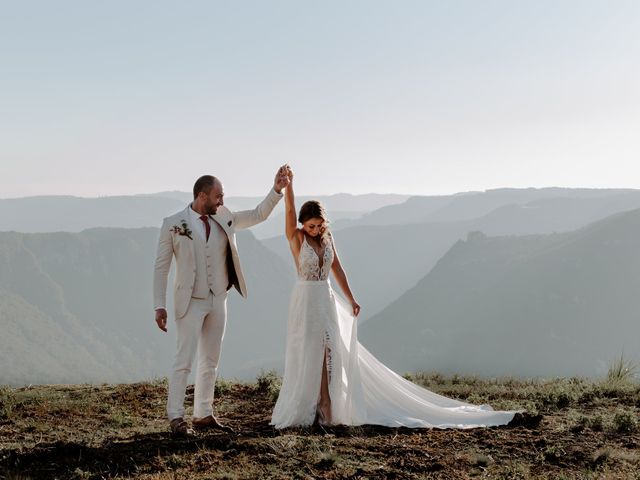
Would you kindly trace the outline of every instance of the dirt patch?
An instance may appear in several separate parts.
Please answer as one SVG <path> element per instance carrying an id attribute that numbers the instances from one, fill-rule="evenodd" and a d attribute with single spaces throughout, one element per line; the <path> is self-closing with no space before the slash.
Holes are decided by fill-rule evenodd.
<path id="1" fill-rule="evenodd" d="M 215 413 L 236 430 L 236 435 L 213 432 L 200 433 L 193 439 L 172 439 L 165 416 L 166 384 L 162 382 L 121 385 L 85 386 L 42 386 L 20 389 L 3 388 L 0 397 L 0 478 L 140 478 L 159 479 L 188 478 L 199 479 L 230 478 L 364 478 L 405 479 L 432 478 L 640 478 L 640 434 L 637 423 L 640 389 L 636 384 L 613 386 L 573 379 L 541 382 L 483 380 L 437 377 L 437 385 L 424 376 L 416 381 L 437 392 L 465 399 L 488 399 L 499 408 L 520 406 L 544 417 L 539 425 L 465 430 L 420 430 L 386 428 L 377 426 L 288 429 L 279 432 L 268 425 L 275 396 L 271 385 L 223 383 L 215 400 Z M 192 388 L 186 397 L 192 401 Z"/>

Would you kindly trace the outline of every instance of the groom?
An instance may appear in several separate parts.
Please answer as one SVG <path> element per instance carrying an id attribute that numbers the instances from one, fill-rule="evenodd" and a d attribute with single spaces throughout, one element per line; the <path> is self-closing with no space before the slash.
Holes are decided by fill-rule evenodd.
<path id="1" fill-rule="evenodd" d="M 253 210 L 232 212 L 223 206 L 223 185 L 217 178 L 207 175 L 200 177 L 195 183 L 193 190 L 194 200 L 186 209 L 164 219 L 159 238 L 154 275 L 155 320 L 160 330 L 167 331 L 166 291 L 168 275 L 173 257 L 177 258 L 174 291 L 175 314 L 177 334 L 177 349 L 172 373 L 169 379 L 167 410 L 171 431 L 178 435 L 193 435 L 193 431 L 184 419 L 184 396 L 192 363 L 197 351 L 197 369 L 195 382 L 193 427 L 198 429 L 215 428 L 231 431 L 229 427 L 221 425 L 213 414 L 214 390 L 227 314 L 227 292 L 233 285 L 244 298 L 247 294 L 236 245 L 235 232 L 265 221 L 282 196 L 282 189 L 288 185 L 287 167 L 283 166 L 277 171 L 273 188 L 262 202 Z"/>

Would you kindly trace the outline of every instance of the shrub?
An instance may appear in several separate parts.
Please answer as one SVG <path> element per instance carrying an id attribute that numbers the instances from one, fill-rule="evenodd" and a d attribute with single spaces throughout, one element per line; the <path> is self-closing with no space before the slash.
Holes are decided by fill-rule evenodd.
<path id="1" fill-rule="evenodd" d="M 155 387 L 168 387 L 168 379 L 165 375 L 165 377 L 157 377 L 152 379 L 148 381 L 149 384 Z"/>
<path id="2" fill-rule="evenodd" d="M 590 423 L 590 418 L 584 415 L 580 415 L 573 421 L 573 425 L 569 429 L 574 432 L 579 432 L 589 427 Z"/>
<path id="3" fill-rule="evenodd" d="M 629 411 L 623 410 L 616 413 L 613 420 L 613 425 L 616 432 L 621 433 L 632 433 L 636 431 L 638 427 L 638 422 L 635 413 Z"/>
<path id="4" fill-rule="evenodd" d="M 637 369 L 637 365 L 632 361 L 624 358 L 624 353 L 622 353 L 619 359 L 615 360 L 609 367 L 607 375 L 607 380 L 611 382 L 631 382 L 635 376 Z"/>
<path id="5" fill-rule="evenodd" d="M 467 397 L 465 401 L 471 404 L 478 405 L 483 405 L 488 403 L 488 400 L 486 396 L 482 394 L 478 393 L 473 393 Z"/>
<path id="6" fill-rule="evenodd" d="M 565 450 L 561 446 L 553 445 L 549 445 L 543 452 L 543 456 L 546 461 L 553 464 L 557 464 L 561 463 L 566 454 Z"/>
<path id="7" fill-rule="evenodd" d="M 233 384 L 233 382 L 224 379 L 220 377 L 219 376 L 216 380 L 215 389 L 216 396 L 223 396 L 230 392 Z"/>
<path id="8" fill-rule="evenodd" d="M 0 419 L 4 419 L 10 417 L 15 406 L 17 402 L 14 391 L 11 387 L 4 385 L 0 386 Z"/>
<path id="9" fill-rule="evenodd" d="M 259 374 L 256 380 L 256 387 L 257 391 L 266 394 L 269 399 L 274 402 L 277 400 L 281 386 L 282 381 L 279 375 L 275 371 L 271 370 Z"/>
<path id="10" fill-rule="evenodd" d="M 604 427 L 604 419 L 602 415 L 596 415 L 590 419 L 589 425 L 592 430 L 597 431 L 602 431 Z"/>
<path id="11" fill-rule="evenodd" d="M 576 394 L 562 385 L 554 385 L 545 392 L 541 392 L 541 400 L 543 405 L 551 410 L 558 409 L 563 409 L 571 405 L 576 399 Z"/>
<path id="12" fill-rule="evenodd" d="M 604 426 L 604 419 L 602 415 L 598 415 L 591 417 L 582 414 L 573 418 L 572 423 L 570 430 L 574 432 L 579 432 L 587 428 L 588 428 L 594 431 L 602 431 Z"/>
<path id="13" fill-rule="evenodd" d="M 415 384 L 415 378 L 412 374 L 407 372 L 402 375 L 403 378 L 411 382 L 414 382 Z"/>

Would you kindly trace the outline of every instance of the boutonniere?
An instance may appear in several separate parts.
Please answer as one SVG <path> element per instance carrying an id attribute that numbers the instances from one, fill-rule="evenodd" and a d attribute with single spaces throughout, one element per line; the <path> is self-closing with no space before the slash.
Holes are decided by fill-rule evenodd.
<path id="1" fill-rule="evenodd" d="M 192 240 L 191 236 L 192 232 L 188 227 L 188 226 L 185 220 L 181 220 L 181 227 L 175 225 L 171 228 L 170 232 L 176 233 L 182 236 L 185 236 Z"/>

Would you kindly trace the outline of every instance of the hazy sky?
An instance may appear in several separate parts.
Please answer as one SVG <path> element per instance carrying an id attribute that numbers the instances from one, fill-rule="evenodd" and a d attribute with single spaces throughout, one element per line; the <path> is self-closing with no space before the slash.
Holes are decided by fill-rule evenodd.
<path id="1" fill-rule="evenodd" d="M 105 195 L 150 192 L 171 189 L 190 190 L 195 178 L 207 172 L 222 178 L 229 196 L 264 194 L 279 163 L 289 162 L 297 172 L 298 192 L 310 194 L 386 192 L 433 194 L 507 186 L 539 186 L 640 187 L 640 0 L 613 0 L 325 1 L 66 1 L 0 0 L 0 198 L 40 194 Z"/>

